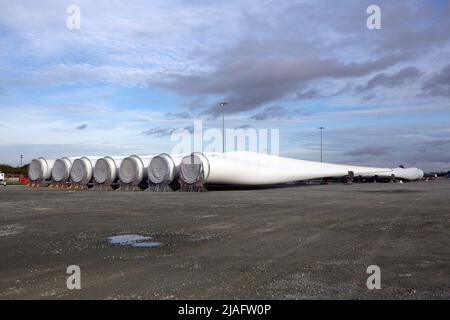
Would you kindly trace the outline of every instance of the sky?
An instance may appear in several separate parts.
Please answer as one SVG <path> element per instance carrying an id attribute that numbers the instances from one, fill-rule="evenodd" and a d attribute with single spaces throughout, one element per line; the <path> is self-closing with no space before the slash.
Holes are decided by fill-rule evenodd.
<path id="1" fill-rule="evenodd" d="M 63 156 L 151 154 L 170 151 L 175 143 L 170 136 L 175 128 L 191 128 L 194 120 L 202 120 L 204 128 L 221 128 L 221 113 L 225 112 L 226 128 L 279 129 L 280 155 L 309 160 L 320 160 L 320 134 L 319 127 L 323 126 L 323 159 L 328 162 L 394 167 L 400 165 L 415 166 L 428 171 L 450 170 L 450 1 L 350 1 L 195 0 L 191 1 L 155 0 L 105 1 L 0 1 L 0 162 L 18 166 L 21 153 L 25 164 L 37 156 L 56 158 Z M 367 6 L 377 4 L 381 11 L 381 29 L 367 29 Z M 70 5 L 77 5 L 80 10 L 80 29 L 67 28 L 67 19 L 71 17 Z M 224 108 L 217 107 L 222 100 L 229 104 Z"/>

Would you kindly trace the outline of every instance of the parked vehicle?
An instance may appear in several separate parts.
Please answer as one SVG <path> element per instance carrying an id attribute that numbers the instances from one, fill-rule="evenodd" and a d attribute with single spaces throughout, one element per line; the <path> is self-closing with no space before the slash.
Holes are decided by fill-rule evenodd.
<path id="1" fill-rule="evenodd" d="M 5 174 L 0 172 L 0 185 L 6 186 L 5 175 Z"/>

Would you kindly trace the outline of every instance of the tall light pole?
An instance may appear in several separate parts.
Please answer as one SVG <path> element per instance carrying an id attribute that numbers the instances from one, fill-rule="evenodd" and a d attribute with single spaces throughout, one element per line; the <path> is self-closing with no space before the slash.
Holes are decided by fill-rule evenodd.
<path id="1" fill-rule="evenodd" d="M 20 158 L 20 168 L 22 168 L 23 164 L 23 156 L 21 153 Z"/>
<path id="2" fill-rule="evenodd" d="M 222 113 L 222 132 L 223 138 L 222 145 L 223 153 L 225 153 L 225 128 L 224 124 L 225 124 L 224 116 L 224 112 L 223 108 L 229 103 L 226 102 L 220 102 L 219 105 L 221 109 Z"/>
<path id="3" fill-rule="evenodd" d="M 322 126 L 317 129 L 320 129 L 320 155 L 321 153 L 320 158 L 322 163 L 323 161 L 323 130 L 326 128 Z"/>

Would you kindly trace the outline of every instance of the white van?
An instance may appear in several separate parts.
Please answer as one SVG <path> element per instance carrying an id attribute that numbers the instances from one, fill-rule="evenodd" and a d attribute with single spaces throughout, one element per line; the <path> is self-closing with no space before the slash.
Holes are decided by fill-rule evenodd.
<path id="1" fill-rule="evenodd" d="M 5 175 L 5 174 L 0 172 L 0 187 L 1 185 L 6 186 Z"/>

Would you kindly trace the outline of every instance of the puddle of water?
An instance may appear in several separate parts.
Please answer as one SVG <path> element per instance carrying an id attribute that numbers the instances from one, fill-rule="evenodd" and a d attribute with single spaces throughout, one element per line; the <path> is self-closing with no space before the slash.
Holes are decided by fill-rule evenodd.
<path id="1" fill-rule="evenodd" d="M 135 235 L 131 234 L 129 235 L 121 235 L 109 237 L 108 240 L 110 244 L 118 245 L 122 245 L 135 247 L 144 248 L 156 247 L 161 245 L 161 243 L 155 241 L 151 241 L 153 238 L 149 236 Z"/>
<path id="2" fill-rule="evenodd" d="M 133 243 L 132 246 L 135 247 L 145 247 L 143 248 L 152 247 L 156 247 L 161 245 L 161 243 L 157 242 L 141 242 L 139 243 Z"/>

